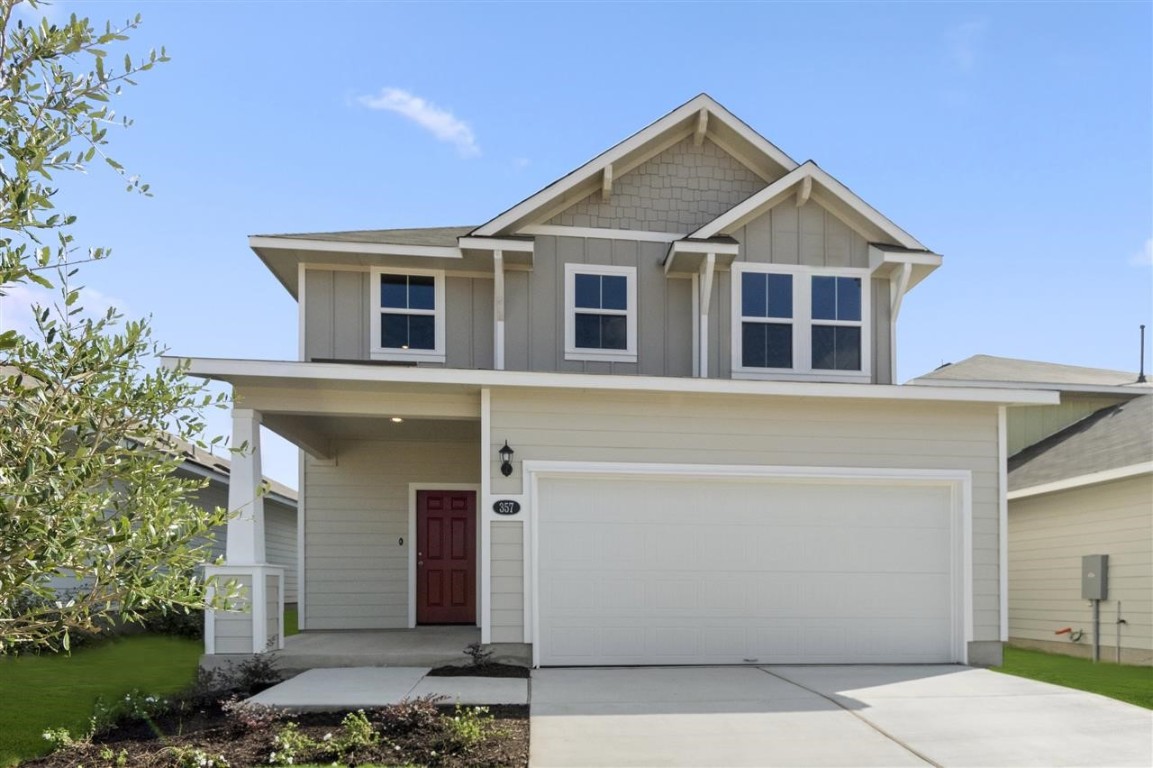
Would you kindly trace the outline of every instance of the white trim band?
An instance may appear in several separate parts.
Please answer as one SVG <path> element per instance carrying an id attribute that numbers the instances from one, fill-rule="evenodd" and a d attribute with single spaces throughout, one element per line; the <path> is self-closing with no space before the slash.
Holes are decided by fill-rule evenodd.
<path id="1" fill-rule="evenodd" d="M 1071 489 L 1147 474 L 1153 473 L 1153 461 L 1107 470 L 1096 472 L 1011 491 L 1007 495 L 1008 500 L 1012 500 Z"/>

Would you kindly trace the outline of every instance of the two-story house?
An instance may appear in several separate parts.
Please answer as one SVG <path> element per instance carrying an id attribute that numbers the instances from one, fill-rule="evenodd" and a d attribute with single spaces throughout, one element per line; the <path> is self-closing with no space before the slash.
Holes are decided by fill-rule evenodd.
<path id="1" fill-rule="evenodd" d="M 302 631 L 392 629 L 447 624 L 479 626 L 481 641 L 524 653 L 536 665 L 939 662 L 997 663 L 1006 634 L 1004 424 L 1007 404 L 1056 404 L 1057 394 L 1015 389 L 894 386 L 895 329 L 905 294 L 941 265 L 941 258 L 811 161 L 799 164 L 706 95 L 702 94 L 480 226 L 254 236 L 249 245 L 299 304 L 299 361 L 191 359 L 191 373 L 234 385 L 234 442 L 252 449 L 234 460 L 227 566 L 216 570 L 250 587 L 251 612 L 214 614 L 206 642 L 208 654 L 253 653 L 280 646 L 279 570 L 265 564 L 261 531 L 259 424 L 301 447 L 299 616 Z"/>

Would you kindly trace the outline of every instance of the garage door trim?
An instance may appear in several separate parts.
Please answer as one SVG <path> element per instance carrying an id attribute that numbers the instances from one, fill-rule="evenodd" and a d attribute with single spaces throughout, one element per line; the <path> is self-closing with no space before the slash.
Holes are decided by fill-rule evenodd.
<path id="1" fill-rule="evenodd" d="M 645 479 L 696 477 L 709 480 L 738 479 L 776 480 L 786 482 L 871 483 L 887 485 L 947 486 L 950 490 L 950 525 L 953 536 L 952 598 L 953 652 L 957 663 L 968 663 L 967 646 L 973 638 L 972 585 L 972 473 L 968 470 L 921 468 L 806 467 L 778 466 L 543 461 L 526 460 L 523 465 L 528 491 L 528 508 L 524 523 L 524 568 L 525 574 L 524 607 L 525 643 L 532 643 L 534 668 L 541 665 L 540 628 L 538 540 L 539 480 L 550 477 L 595 479 L 628 476 Z"/>

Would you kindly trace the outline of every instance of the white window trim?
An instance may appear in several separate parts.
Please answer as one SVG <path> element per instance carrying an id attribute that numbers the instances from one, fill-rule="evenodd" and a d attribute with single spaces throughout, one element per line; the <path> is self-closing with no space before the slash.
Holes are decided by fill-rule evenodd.
<path id="1" fill-rule="evenodd" d="M 769 379 L 778 380 L 870 382 L 872 357 L 872 324 L 871 280 L 869 270 L 857 268 L 821 268 L 804 266 L 739 262 L 732 264 L 731 295 L 731 369 L 733 379 Z M 742 366 L 742 332 L 741 289 L 744 272 L 787 274 L 793 276 L 793 316 L 790 321 L 781 317 L 780 322 L 791 322 L 793 333 L 793 368 L 763 368 Z M 812 326 L 825 325 L 856 327 L 857 322 L 813 320 L 811 304 L 811 279 L 815 276 L 857 277 L 861 279 L 861 371 L 845 371 L 812 368 Z M 766 318 L 766 322 L 773 322 L 773 318 Z"/>
<path id="2" fill-rule="evenodd" d="M 569 263 L 565 265 L 565 360 L 583 361 L 637 362 L 637 301 L 636 268 L 632 267 Z M 626 292 L 627 308 L 625 312 L 617 310 L 592 310 L 598 314 L 613 314 L 626 316 L 626 350 L 599 350 L 577 347 L 575 343 L 575 278 L 577 274 L 598 275 L 617 275 L 626 277 Z"/>
<path id="3" fill-rule="evenodd" d="M 375 360 L 440 363 L 445 363 L 445 272 L 440 270 L 384 268 L 371 269 L 371 296 L 369 325 L 370 341 L 370 358 Z M 381 306 L 381 276 L 385 274 L 433 276 L 434 280 L 434 310 L 414 310 L 398 311 L 394 314 L 429 315 L 434 316 L 434 350 L 405 350 L 385 348 L 380 345 L 380 319 L 384 312 Z"/>

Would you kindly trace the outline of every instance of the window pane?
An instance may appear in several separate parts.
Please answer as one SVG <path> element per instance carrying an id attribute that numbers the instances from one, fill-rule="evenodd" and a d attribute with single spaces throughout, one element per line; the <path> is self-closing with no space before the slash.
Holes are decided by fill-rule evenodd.
<path id="1" fill-rule="evenodd" d="M 831 326 L 812 326 L 812 369 L 830 370 L 835 369 L 835 334 L 836 328 Z"/>
<path id="2" fill-rule="evenodd" d="M 861 319 L 861 278 L 840 277 L 837 283 L 837 320 L 857 321 Z"/>
<path id="3" fill-rule="evenodd" d="M 768 312 L 766 316 L 778 318 L 793 318 L 792 290 L 792 279 L 791 275 L 775 274 L 766 275 L 768 287 Z"/>
<path id="4" fill-rule="evenodd" d="M 434 286 L 434 277 L 422 275 L 413 275 L 408 277 L 408 292 L 409 308 L 431 310 L 435 309 Z"/>
<path id="5" fill-rule="evenodd" d="M 575 347 L 582 348 L 599 349 L 601 345 L 600 334 L 601 330 L 600 321 L 601 315 L 576 313 L 575 318 Z"/>
<path id="6" fill-rule="evenodd" d="M 602 294 L 602 309 L 627 310 L 627 278 L 622 275 L 601 276 Z"/>
<path id="7" fill-rule="evenodd" d="M 401 349 L 406 347 L 408 343 L 408 315 L 381 314 L 381 347 L 388 349 Z"/>
<path id="8" fill-rule="evenodd" d="M 601 308 L 601 279 L 600 275 L 580 274 L 575 274 L 575 306 L 583 308 Z"/>
<path id="9" fill-rule="evenodd" d="M 408 317 L 409 340 L 408 344 L 411 349 L 431 350 L 435 348 L 435 317 L 428 315 L 416 315 Z"/>
<path id="10" fill-rule="evenodd" d="M 607 315 L 600 317 L 601 325 L 601 349 L 627 350 L 627 317 L 620 315 Z"/>
<path id="11" fill-rule="evenodd" d="M 766 279 L 768 275 L 757 273 L 743 273 L 742 278 L 742 315 L 748 317 L 768 317 L 768 297 L 766 289 Z"/>
<path id="12" fill-rule="evenodd" d="M 861 329 L 854 327 L 839 327 L 835 329 L 836 343 L 836 369 L 841 370 L 861 370 Z"/>
<path id="13" fill-rule="evenodd" d="M 742 327 L 742 363 L 743 367 L 768 368 L 792 368 L 792 326 L 782 324 L 744 323 Z"/>
<path id="14" fill-rule="evenodd" d="M 813 369 L 861 371 L 861 329 L 854 327 L 814 326 L 812 330 L 812 341 Z"/>
<path id="15" fill-rule="evenodd" d="M 812 319 L 818 319 L 833 320 L 837 319 L 837 309 L 836 296 L 837 278 L 826 276 L 813 276 L 812 281 Z"/>
<path id="16" fill-rule="evenodd" d="M 407 308 L 407 275 L 381 274 L 381 308 Z"/>

